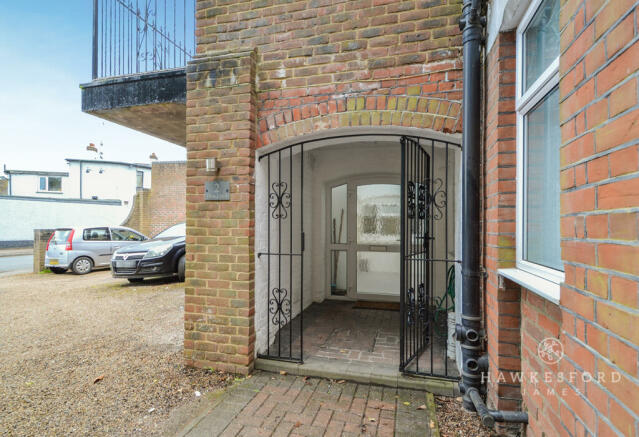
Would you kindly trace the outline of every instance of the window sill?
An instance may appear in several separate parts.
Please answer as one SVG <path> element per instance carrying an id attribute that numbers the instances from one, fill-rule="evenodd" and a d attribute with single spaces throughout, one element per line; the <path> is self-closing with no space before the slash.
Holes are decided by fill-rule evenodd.
<path id="1" fill-rule="evenodd" d="M 499 275 L 509 279 L 536 294 L 558 305 L 560 296 L 560 285 L 557 283 L 541 277 L 516 268 L 498 269 Z"/>
<path id="2" fill-rule="evenodd" d="M 37 193 L 42 194 L 57 194 L 61 195 L 64 193 L 61 191 L 37 191 Z"/>

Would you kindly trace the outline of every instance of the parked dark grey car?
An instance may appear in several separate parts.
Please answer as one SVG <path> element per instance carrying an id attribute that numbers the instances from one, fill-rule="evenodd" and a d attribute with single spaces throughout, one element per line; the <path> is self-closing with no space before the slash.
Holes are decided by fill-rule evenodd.
<path id="1" fill-rule="evenodd" d="M 113 277 L 127 278 L 130 282 L 139 282 L 148 277 L 164 277 L 177 275 L 180 281 L 185 281 L 185 223 L 180 223 L 165 230 L 152 239 L 137 244 L 124 247 L 114 252 L 111 262 L 111 268 Z"/>

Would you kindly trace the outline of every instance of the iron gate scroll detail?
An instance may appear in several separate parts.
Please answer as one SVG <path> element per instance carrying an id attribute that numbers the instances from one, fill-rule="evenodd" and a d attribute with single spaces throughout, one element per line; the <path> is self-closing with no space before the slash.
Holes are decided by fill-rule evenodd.
<path id="1" fill-rule="evenodd" d="M 265 184 L 267 209 L 266 252 L 258 252 L 258 258 L 265 257 L 266 281 L 263 287 L 267 301 L 265 309 L 267 340 L 266 352 L 259 355 L 264 358 L 302 362 L 303 338 L 302 332 L 303 318 L 303 271 L 304 237 L 303 219 L 304 161 L 304 144 L 297 144 L 266 154 L 259 158 L 266 168 L 266 180 Z"/>
<path id="2" fill-rule="evenodd" d="M 446 283 L 446 274 L 442 275 L 455 260 L 448 259 L 448 184 L 449 144 L 445 142 L 438 144 L 439 152 L 435 150 L 436 140 L 422 140 L 411 137 L 401 137 L 401 217 L 400 316 L 400 371 L 420 375 L 451 377 L 446 349 L 447 333 L 447 314 L 441 314 L 449 310 L 448 294 L 440 290 Z M 443 171 L 439 165 L 437 173 L 444 173 L 443 178 L 436 174 L 435 156 L 444 156 Z M 445 267 L 437 267 L 435 263 L 444 263 Z M 443 310 L 439 304 L 445 301 Z M 438 258 L 443 251 L 446 255 Z"/>

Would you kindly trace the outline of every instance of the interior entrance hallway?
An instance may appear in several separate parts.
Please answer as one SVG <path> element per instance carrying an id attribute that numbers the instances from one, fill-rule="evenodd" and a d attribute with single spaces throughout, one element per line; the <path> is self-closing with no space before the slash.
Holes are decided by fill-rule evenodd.
<path id="1" fill-rule="evenodd" d="M 375 368 L 378 372 L 396 374 L 400 368 L 405 372 L 447 377 L 457 377 L 454 343 L 450 342 L 448 325 L 455 322 L 455 277 L 457 208 L 458 146 L 443 139 L 423 139 L 404 144 L 401 136 L 346 135 L 312 141 L 298 142 L 265 150 L 256 160 L 255 320 L 257 355 L 262 358 L 292 361 L 319 366 L 338 360 L 362 371 Z"/>

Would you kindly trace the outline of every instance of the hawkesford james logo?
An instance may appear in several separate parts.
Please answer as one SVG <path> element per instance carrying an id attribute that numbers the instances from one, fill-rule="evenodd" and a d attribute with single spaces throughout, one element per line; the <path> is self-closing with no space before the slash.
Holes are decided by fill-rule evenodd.
<path id="1" fill-rule="evenodd" d="M 622 379 L 619 371 L 604 372 L 600 371 L 594 373 L 576 370 L 565 372 L 554 368 L 554 370 L 549 369 L 540 372 L 533 370 L 522 372 L 500 372 L 496 375 L 488 373 L 482 375 L 482 379 L 498 383 L 521 384 L 525 381 L 529 381 L 528 388 L 535 395 L 545 392 L 547 395 L 556 394 L 567 396 L 569 387 L 574 391 L 579 392 L 579 388 L 583 383 L 594 382 L 600 384 L 604 384 L 608 382 L 617 383 Z M 563 344 L 558 338 L 548 337 L 539 342 L 537 348 L 538 358 L 544 363 L 550 366 L 556 365 L 565 357 Z M 524 389 L 522 385 L 522 394 Z"/>
<path id="2" fill-rule="evenodd" d="M 537 352 L 540 359 L 545 363 L 550 365 L 557 364 L 563 358 L 564 354 L 564 349 L 563 345 L 559 340 L 555 338 L 550 337 L 544 339 L 539 343 Z"/>

